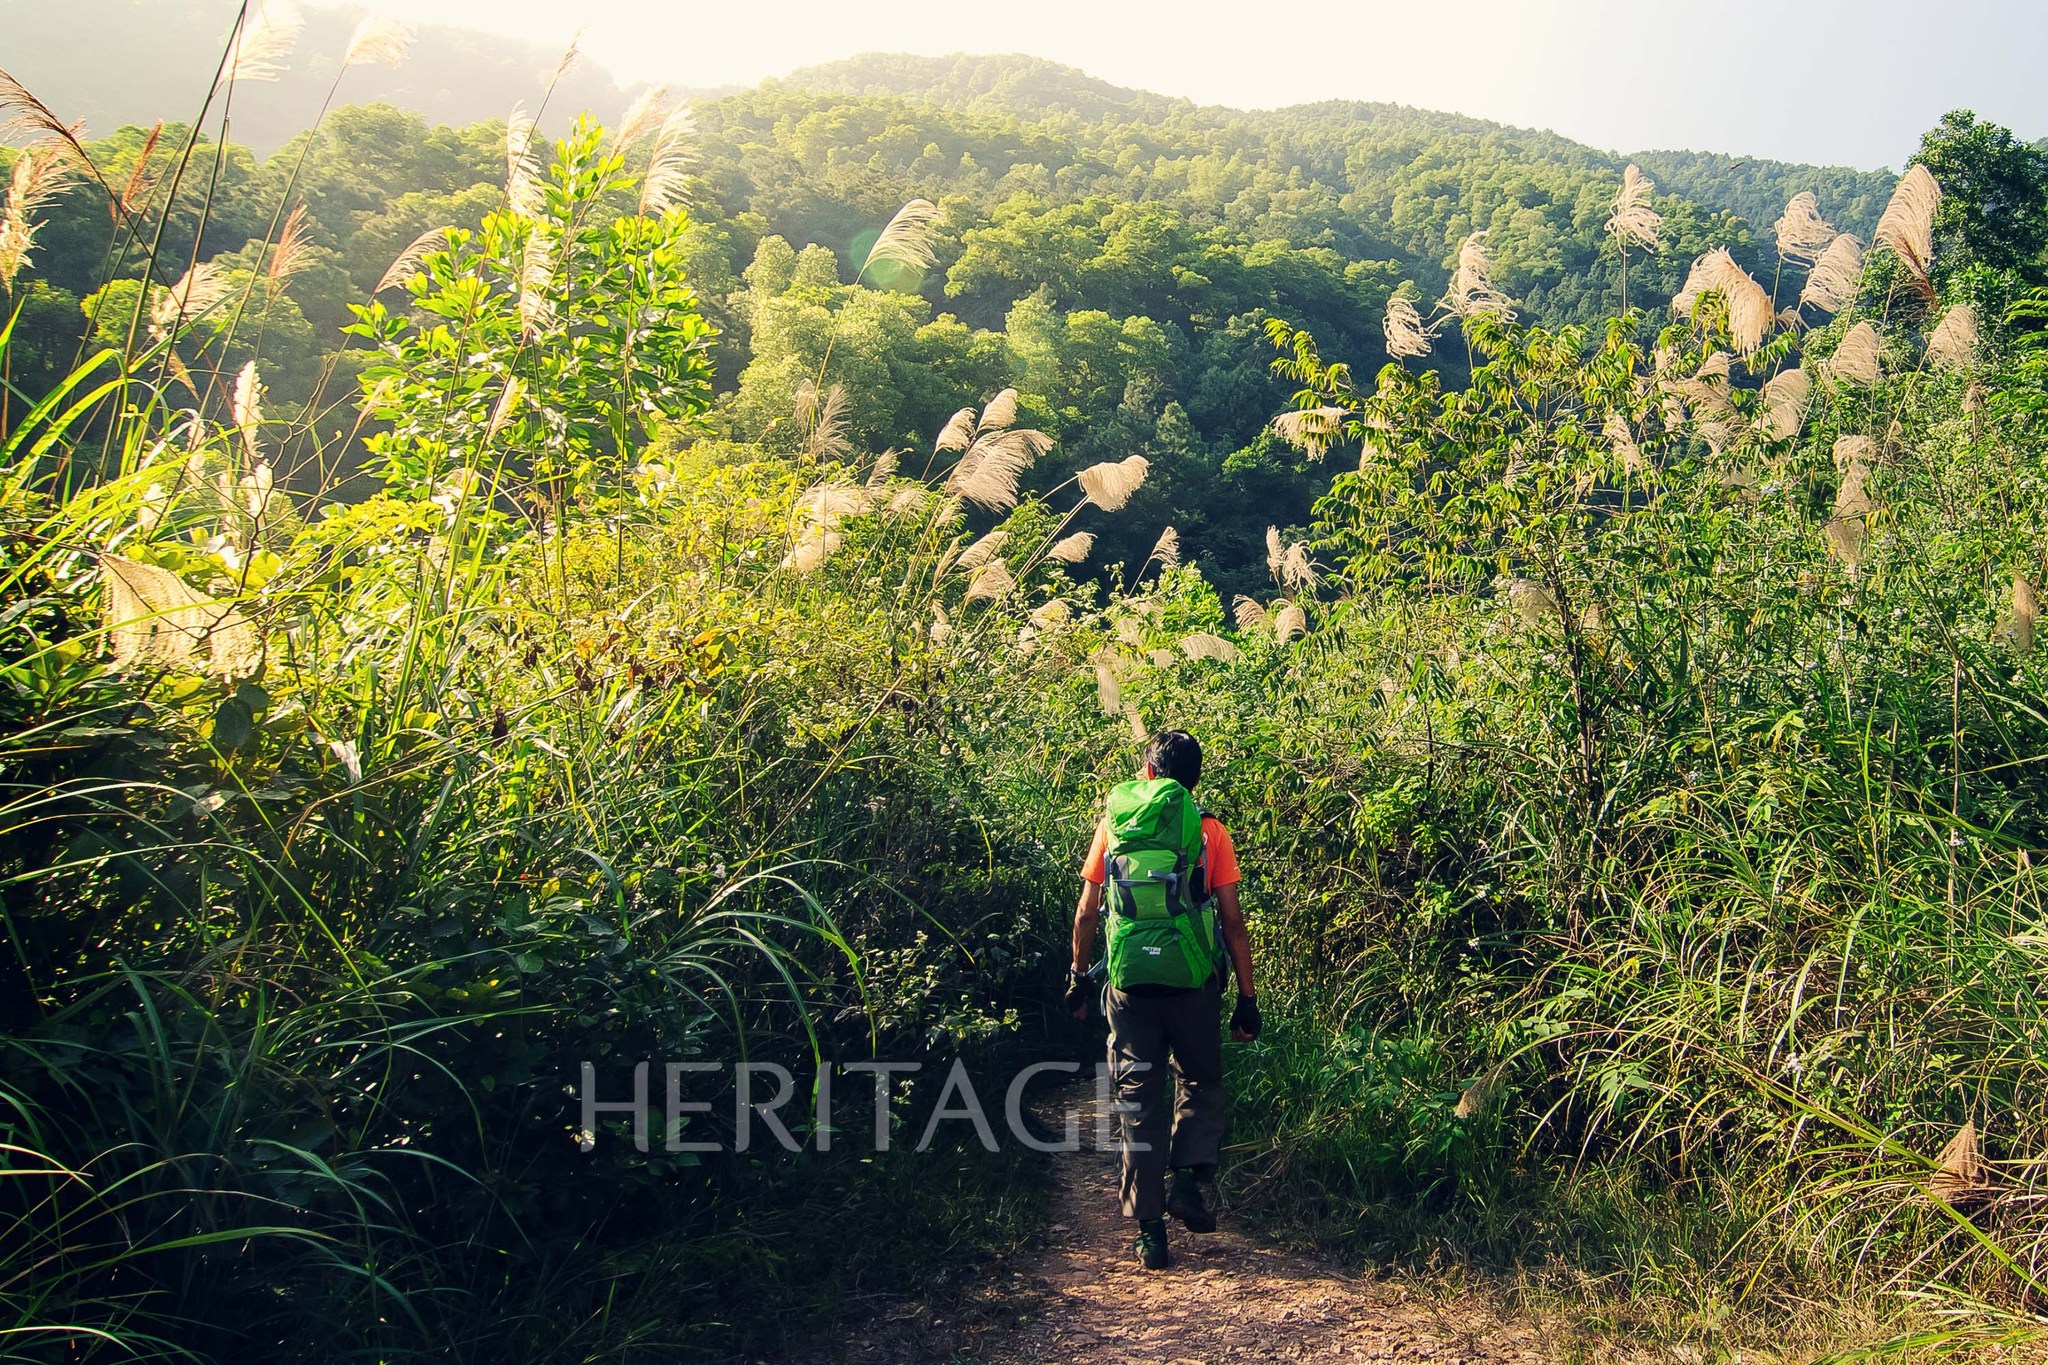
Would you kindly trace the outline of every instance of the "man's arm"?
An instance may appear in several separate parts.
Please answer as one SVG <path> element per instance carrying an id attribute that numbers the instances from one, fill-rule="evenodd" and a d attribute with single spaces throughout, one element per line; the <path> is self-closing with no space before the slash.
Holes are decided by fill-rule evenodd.
<path id="1" fill-rule="evenodd" d="M 1216 888 L 1218 926 L 1233 965 L 1240 1003 L 1231 1020 L 1231 1036 L 1240 1043 L 1256 1038 L 1259 1028 L 1256 1006 L 1246 1004 L 1256 998 L 1251 945 L 1238 896 L 1237 884 Z"/>
<path id="2" fill-rule="evenodd" d="M 1070 980 L 1086 973 L 1093 955 L 1095 941 L 1099 930 L 1104 891 L 1102 886 L 1084 879 L 1082 891 L 1076 906 L 1072 936 L 1072 952 Z M 1084 1019 L 1087 1014 L 1087 997 L 1085 992 L 1076 992 L 1070 988 L 1069 1005 L 1075 1018 Z M 1077 993 L 1080 998 L 1078 1009 L 1072 1004 Z"/>

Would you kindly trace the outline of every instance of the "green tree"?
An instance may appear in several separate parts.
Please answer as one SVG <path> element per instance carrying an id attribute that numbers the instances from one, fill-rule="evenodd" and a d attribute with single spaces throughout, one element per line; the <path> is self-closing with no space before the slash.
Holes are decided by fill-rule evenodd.
<path id="1" fill-rule="evenodd" d="M 1978 119 L 1970 110 L 1953 110 L 1923 136 L 1913 163 L 1925 166 L 1944 192 L 1935 219 L 1937 267 L 1943 278 L 1970 263 L 2020 271 L 2032 278 L 2040 279 L 2048 244 L 2048 151 L 2017 140 L 2009 129 Z"/>

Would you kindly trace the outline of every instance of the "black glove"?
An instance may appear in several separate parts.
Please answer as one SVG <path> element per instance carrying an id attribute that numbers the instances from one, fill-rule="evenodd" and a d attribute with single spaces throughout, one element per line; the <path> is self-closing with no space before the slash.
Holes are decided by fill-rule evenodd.
<path id="1" fill-rule="evenodd" d="M 1232 1032 L 1245 1034 L 1248 1040 L 1256 1040 L 1262 1030 L 1262 1018 L 1255 997 L 1240 994 L 1229 1022 Z"/>
<path id="2" fill-rule="evenodd" d="M 1078 1017 L 1084 1017 L 1094 992 L 1092 980 L 1087 973 L 1069 968 L 1065 993 L 1065 1002 L 1068 1012 Z"/>

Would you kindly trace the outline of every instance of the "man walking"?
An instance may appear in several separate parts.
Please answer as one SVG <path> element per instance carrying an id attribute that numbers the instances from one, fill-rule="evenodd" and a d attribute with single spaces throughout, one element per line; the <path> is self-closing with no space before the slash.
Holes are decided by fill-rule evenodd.
<path id="1" fill-rule="evenodd" d="M 1125 1216 L 1138 1220 L 1137 1255 L 1148 1270 L 1170 1265 L 1164 1217 L 1169 1213 L 1194 1233 L 1213 1232 L 1217 1224 L 1204 1190 L 1214 1179 L 1227 1117 L 1223 1092 L 1220 1005 L 1226 952 L 1239 992 L 1229 1025 L 1235 1041 L 1252 1041 L 1260 1031 L 1250 946 L 1238 898 L 1239 872 L 1231 838 L 1221 822 L 1200 812 L 1191 794 L 1201 775 L 1202 748 L 1190 734 L 1172 729 L 1153 736 L 1144 749 L 1141 777 L 1113 788 L 1081 874 L 1084 884 L 1076 910 L 1066 1002 L 1076 1018 L 1085 1018 L 1093 989 L 1088 970 L 1107 903 L 1107 985 L 1101 996 L 1109 1027 L 1108 1059 L 1119 1108 L 1121 1205 Z M 1170 1109 L 1166 1078 L 1170 1063 L 1176 1083 Z"/>

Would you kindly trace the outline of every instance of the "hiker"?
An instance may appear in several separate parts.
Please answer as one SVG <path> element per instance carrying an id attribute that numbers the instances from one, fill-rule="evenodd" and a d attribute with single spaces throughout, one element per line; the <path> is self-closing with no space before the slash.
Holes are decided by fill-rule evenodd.
<path id="1" fill-rule="evenodd" d="M 1225 949 L 1239 992 L 1230 1020 L 1232 1039 L 1251 1042 L 1260 1032 L 1249 940 L 1238 899 L 1239 871 L 1231 838 L 1221 822 L 1200 812 L 1191 794 L 1201 775 L 1202 747 L 1186 732 L 1168 729 L 1153 736 L 1145 746 L 1141 778 L 1114 786 L 1081 873 L 1084 885 L 1076 908 L 1066 1002 L 1075 1019 L 1085 1019 L 1094 986 L 1089 967 L 1107 896 L 1106 983 L 1100 995 L 1109 1027 L 1108 1060 L 1119 1108 L 1121 1207 L 1125 1216 L 1138 1220 L 1136 1251 L 1146 1269 L 1162 1269 L 1170 1264 L 1164 1216 L 1170 1214 L 1194 1233 L 1214 1232 L 1217 1222 L 1204 1192 L 1214 1179 L 1226 1122 L 1220 1031 Z M 1169 1110 L 1166 1077 L 1170 1060 L 1177 1093 Z"/>

